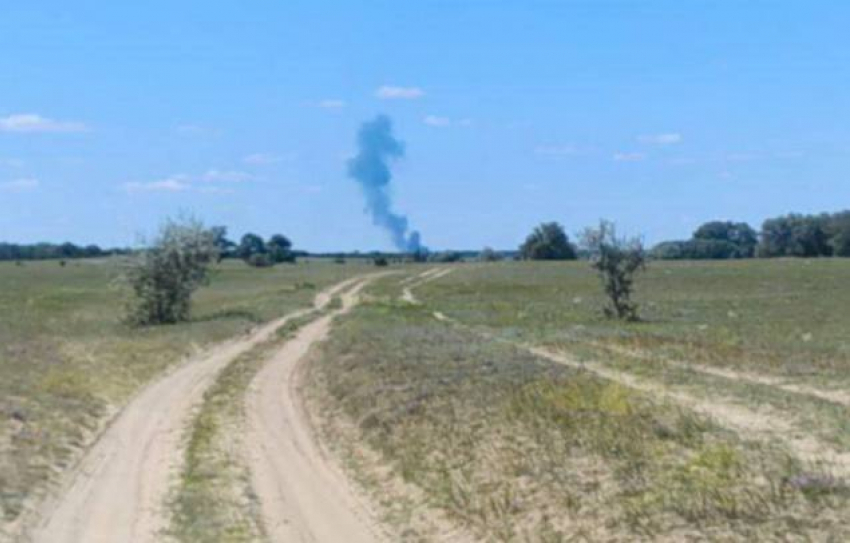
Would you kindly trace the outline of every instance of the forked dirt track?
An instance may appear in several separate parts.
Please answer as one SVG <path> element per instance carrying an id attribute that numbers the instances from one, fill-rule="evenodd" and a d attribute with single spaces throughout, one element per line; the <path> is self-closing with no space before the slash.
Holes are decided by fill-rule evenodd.
<path id="1" fill-rule="evenodd" d="M 168 518 L 163 506 L 169 489 L 170 479 L 179 467 L 181 452 L 181 432 L 192 414 L 192 408 L 201 401 L 205 390 L 213 383 L 219 371 L 241 354 L 270 338 L 276 330 L 290 320 L 308 314 L 312 309 L 303 309 L 262 326 L 245 337 L 227 342 L 209 354 L 192 360 L 144 389 L 121 411 L 68 477 L 55 498 L 50 499 L 41 506 L 37 514 L 40 521 L 24 539 L 48 543 L 78 542 L 93 543 L 149 542 L 159 539 Z M 315 301 L 315 309 L 324 308 L 337 293 L 361 281 L 356 278 L 340 283 L 318 294 Z"/>
<path id="2" fill-rule="evenodd" d="M 256 375 L 246 397 L 247 430 L 243 445 L 246 463 L 251 467 L 252 485 L 260 501 L 263 521 L 268 537 L 275 542 L 326 542 L 367 543 L 384 539 L 375 515 L 364 498 L 360 497 L 343 473 L 328 457 L 316 440 L 299 392 L 299 368 L 310 347 L 327 337 L 334 317 L 349 311 L 356 303 L 365 281 L 359 283 L 342 295 L 342 307 L 303 326 L 294 338 L 282 346 Z"/>
<path id="3" fill-rule="evenodd" d="M 401 299 L 412 304 L 417 304 L 418 300 L 413 293 L 413 289 L 445 276 L 452 272 L 454 268 L 432 268 L 420 274 L 409 278 L 401 282 L 402 285 L 405 285 L 403 289 Z"/>
<path id="4" fill-rule="evenodd" d="M 602 378 L 648 394 L 656 398 L 666 400 L 712 419 L 721 425 L 747 438 L 778 441 L 784 444 L 792 454 L 802 461 L 828 469 L 830 474 L 842 477 L 850 477 L 850 454 L 838 451 L 810 434 L 794 426 L 779 414 L 760 412 L 722 398 L 702 399 L 654 381 L 609 368 L 600 362 L 579 360 L 567 354 L 542 347 L 514 342 L 466 325 L 436 310 L 433 315 L 437 320 L 466 328 L 493 340 L 503 342 L 525 350 L 537 356 L 565 366 L 588 371 Z M 811 388 L 780 386 L 782 390 L 819 396 L 826 399 L 827 393 L 821 390 L 816 395 Z M 742 378 L 734 372 L 724 372 L 720 370 L 707 371 L 703 366 L 696 369 L 728 379 Z M 762 379 L 754 382 L 776 386 L 775 382 Z M 840 404 L 842 398 L 833 397 L 827 398 Z"/>

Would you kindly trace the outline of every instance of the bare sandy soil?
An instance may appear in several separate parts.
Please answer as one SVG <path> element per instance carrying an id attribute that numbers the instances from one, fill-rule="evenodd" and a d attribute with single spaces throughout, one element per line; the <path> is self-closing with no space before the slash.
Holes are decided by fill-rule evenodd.
<path id="1" fill-rule="evenodd" d="M 255 377 L 246 398 L 247 430 L 243 447 L 246 461 L 251 468 L 253 488 L 260 500 L 264 526 L 271 541 L 292 541 L 365 543 L 384 539 L 372 509 L 316 440 L 299 392 L 299 368 L 311 346 L 327 337 L 334 317 L 348 311 L 356 304 L 359 292 L 366 282 L 361 282 L 342 295 L 342 307 L 302 327 L 294 338 L 285 344 Z"/>
<path id="2" fill-rule="evenodd" d="M 228 342 L 207 355 L 192 360 L 146 388 L 127 405 L 68 477 L 58 493 L 39 508 L 40 521 L 28 536 L 35 542 L 145 542 L 159 539 L 167 521 L 167 515 L 163 508 L 171 477 L 178 470 L 181 457 L 181 432 L 206 389 L 213 383 L 218 372 L 238 356 L 270 338 L 278 328 L 310 311 L 306 308 L 262 326 L 245 337 Z M 338 284 L 318 294 L 315 303 L 316 309 L 326 306 L 334 295 L 354 283 L 354 279 Z"/>

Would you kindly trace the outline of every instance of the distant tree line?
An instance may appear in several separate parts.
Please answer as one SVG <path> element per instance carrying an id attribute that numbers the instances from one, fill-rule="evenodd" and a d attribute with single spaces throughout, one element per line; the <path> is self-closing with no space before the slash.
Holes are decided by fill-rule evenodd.
<path id="1" fill-rule="evenodd" d="M 266 267 L 281 263 L 294 263 L 297 257 L 308 253 L 293 250 L 291 241 L 285 236 L 281 234 L 273 234 L 267 241 L 257 234 L 249 233 L 244 234 L 238 244 L 227 238 L 227 228 L 223 226 L 215 226 L 210 228 L 215 246 L 218 250 L 218 259 L 231 258 L 237 258 L 254 267 Z"/>
<path id="2" fill-rule="evenodd" d="M 713 221 L 700 226 L 689 240 L 661 242 L 650 251 L 653 258 L 662 259 L 717 259 L 791 257 L 850 257 L 850 210 L 831 214 L 825 213 L 814 215 L 791 214 L 765 220 L 759 233 L 745 223 Z"/>
<path id="3" fill-rule="evenodd" d="M 124 249 L 103 249 L 96 245 L 79 246 L 69 242 L 59 244 L 47 243 L 25 244 L 17 244 L 0 242 L 0 261 L 44 260 L 51 259 L 72 259 L 101 257 L 116 254 L 125 254 L 130 251 Z"/>

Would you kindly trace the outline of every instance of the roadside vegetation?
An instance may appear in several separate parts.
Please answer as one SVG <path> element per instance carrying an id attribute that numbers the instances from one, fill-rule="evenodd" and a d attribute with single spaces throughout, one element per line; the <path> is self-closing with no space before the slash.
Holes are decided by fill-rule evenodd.
<path id="1" fill-rule="evenodd" d="M 117 280 L 125 266 L 122 258 L 74 260 L 61 268 L 55 261 L 29 262 L 22 266 L 0 262 L 0 307 L 5 308 L 0 313 L 0 523 L 14 523 L 37 496 L 41 496 L 63 470 L 69 468 L 103 428 L 105 423 L 142 385 L 186 357 L 196 355 L 212 345 L 297 308 L 310 306 L 317 290 L 368 269 L 365 264 L 353 261 L 342 267 L 327 261 L 303 261 L 297 265 L 252 270 L 240 262 L 226 261 L 212 269 L 213 281 L 195 294 L 193 314 L 188 321 L 168 326 L 134 328 L 123 324 L 124 306 Z"/>
<path id="2" fill-rule="evenodd" d="M 421 287 L 417 305 L 400 301 L 398 284 L 388 279 L 372 290 L 372 299 L 347 316 L 308 366 L 308 399 L 324 437 L 384 508 L 385 517 L 410 541 L 434 540 L 461 529 L 483 540 L 518 541 L 623 540 L 645 539 L 677 541 L 690 538 L 750 540 L 794 538 L 843 540 L 850 536 L 846 515 L 849 495 L 846 488 L 825 474 L 816 474 L 779 444 L 739 434 L 676 403 L 587 372 L 534 356 L 516 340 L 527 329 L 523 321 L 548 322 L 557 309 L 550 293 L 559 291 L 548 280 L 571 275 L 583 293 L 598 297 L 596 280 L 586 267 L 563 264 L 490 265 L 464 268 Z M 588 307 L 577 318 L 609 333 L 639 325 L 613 324 Z M 517 299 L 529 300 L 521 310 L 495 294 L 509 277 Z M 436 319 L 433 312 L 447 310 L 446 314 L 474 326 Z M 553 335 L 558 324 L 549 322 L 542 328 Z M 547 289 L 551 296 L 533 296 Z"/>

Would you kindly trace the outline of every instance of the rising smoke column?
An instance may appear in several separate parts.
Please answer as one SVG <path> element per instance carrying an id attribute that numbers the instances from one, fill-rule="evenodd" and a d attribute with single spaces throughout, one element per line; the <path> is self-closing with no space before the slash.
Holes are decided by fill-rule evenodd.
<path id="1" fill-rule="evenodd" d="M 405 216 L 396 214 L 391 210 L 392 204 L 389 187 L 392 176 L 389 166 L 391 160 L 402 158 L 405 151 L 404 144 L 393 136 L 391 119 L 384 115 L 379 115 L 374 120 L 365 122 L 360 127 L 357 138 L 358 154 L 348 162 L 348 175 L 360 184 L 366 200 L 366 209 L 371 215 L 373 224 L 385 229 L 390 235 L 394 246 L 401 252 L 417 252 L 421 249 L 419 232 L 413 231 L 408 232 L 408 221 Z"/>

